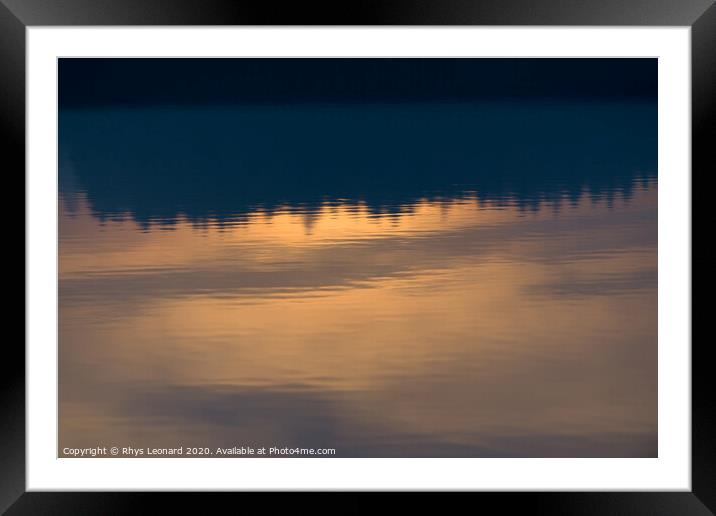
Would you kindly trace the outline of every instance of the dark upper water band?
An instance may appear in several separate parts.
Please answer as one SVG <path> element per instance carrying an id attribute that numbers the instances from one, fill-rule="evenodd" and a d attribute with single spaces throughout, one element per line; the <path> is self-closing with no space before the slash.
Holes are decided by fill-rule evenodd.
<path id="1" fill-rule="evenodd" d="M 128 213 L 138 220 L 174 219 L 180 213 L 195 219 L 239 216 L 258 207 L 269 211 L 281 206 L 298 206 L 305 210 L 333 200 L 362 202 L 377 211 L 400 210 L 422 198 L 451 197 L 476 194 L 480 199 L 529 205 L 546 200 L 583 195 L 604 196 L 628 192 L 635 180 L 655 178 L 657 169 L 657 108 L 652 103 L 526 103 L 522 101 L 479 105 L 334 106 L 170 108 L 63 110 L 60 116 L 60 190 L 68 197 L 73 189 L 85 191 L 93 212 L 100 217 Z"/>
<path id="2" fill-rule="evenodd" d="M 657 95 L 657 59 L 584 58 L 515 58 L 483 59 L 449 58 L 426 59 L 408 58 L 258 58 L 254 59 L 228 58 L 205 59 L 61 58 L 59 64 L 59 106 L 136 105 L 177 105 L 230 103 L 391 102 L 459 102 L 498 98 L 655 99 Z"/>

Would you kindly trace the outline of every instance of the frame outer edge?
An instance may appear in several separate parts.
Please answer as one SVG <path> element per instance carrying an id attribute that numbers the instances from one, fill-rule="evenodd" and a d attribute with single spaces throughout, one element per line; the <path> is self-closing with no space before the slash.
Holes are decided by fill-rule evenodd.
<path id="1" fill-rule="evenodd" d="M 2 75 L 0 82 L 0 138 L 2 142 L 3 172 L 8 185 L 11 177 L 22 178 L 22 193 L 14 193 L 15 198 L 25 198 L 25 25 L 4 4 L 0 2 L 0 68 Z M 0 513 L 4 512 L 25 490 L 25 339 L 20 343 L 18 337 L 6 337 L 3 344 L 2 369 L 0 376 L 0 405 L 3 409 L 3 415 L 0 419 Z M 25 244 L 22 249 L 23 267 L 26 259 Z M 25 241 L 25 228 L 23 224 L 23 244 Z M 26 299 L 23 294 L 23 310 Z"/>
<path id="2" fill-rule="evenodd" d="M 25 119 L 25 16 L 16 16 L 5 4 L 5 0 L 0 3 L 0 68 L 3 72 L 3 79 L 0 83 L 0 135 L 5 144 L 5 163 L 9 162 L 8 171 L 21 171 L 24 178 L 25 157 L 24 153 Z M 12 505 L 25 490 L 25 360 L 24 347 L 11 343 L 4 358 L 5 374 L 0 376 L 0 401 L 6 413 L 16 416 L 0 418 L 0 514 Z M 709 165 L 711 142 L 708 138 L 708 130 L 716 128 L 716 5 L 710 5 L 692 25 L 692 92 L 693 170 L 700 169 L 705 177 Z M 693 373 L 693 492 L 705 506 L 712 510 L 716 507 L 716 492 L 713 485 L 716 474 L 716 417 L 712 411 L 713 396 L 708 394 L 712 383 L 709 361 L 697 359 L 702 355 L 700 349 L 694 347 Z M 38 22 L 50 25 L 91 23 L 112 24 L 112 20 L 93 17 L 89 8 L 86 15 L 71 21 L 64 14 L 31 12 L 30 25 Z M 639 24 L 683 23 L 684 15 L 667 18 L 660 15 L 647 17 Z M 168 16 L 163 23 L 152 16 L 152 22 L 160 24 L 174 24 L 183 22 Z M 556 16 L 566 25 L 582 16 Z M 27 0 L 26 4 L 32 11 L 40 2 Z M 475 23 L 474 16 L 468 14 L 462 24 Z M 441 23 L 436 13 L 434 23 Z M 142 25 L 143 21 L 135 18 L 134 22 Z M 618 17 L 616 10 L 611 19 Z M 484 24 L 491 24 L 486 18 Z M 693 13 L 694 2 L 690 6 Z"/>
<path id="3" fill-rule="evenodd" d="M 713 0 L 602 0 L 591 2 L 580 0 L 373 0 L 350 0 L 346 3 L 327 0 L 308 0 L 301 2 L 278 2 L 274 0 L 173 0 L 169 3 L 165 0 L 2 0 L 25 25 L 320 25 L 542 25 L 689 26 L 708 8 Z"/>
<path id="4" fill-rule="evenodd" d="M 702 260 L 694 260 L 693 241 L 694 221 L 699 221 L 699 228 L 704 217 L 693 217 L 694 194 L 702 198 L 699 204 L 705 207 L 709 190 L 705 189 L 693 190 L 693 177 L 697 172 L 703 180 L 714 172 L 714 135 L 716 131 L 716 4 L 712 4 L 693 25 L 691 30 L 692 78 L 692 279 L 694 267 L 707 271 L 707 264 L 701 252 Z M 706 350 L 712 347 L 706 339 L 699 345 L 694 345 L 692 337 L 692 491 L 712 512 L 716 512 L 716 415 L 714 407 L 712 362 L 708 360 Z M 705 213 L 706 221 L 714 221 L 713 213 Z M 692 300 L 692 321 L 695 314 Z M 699 289 L 705 290 L 705 285 Z"/>

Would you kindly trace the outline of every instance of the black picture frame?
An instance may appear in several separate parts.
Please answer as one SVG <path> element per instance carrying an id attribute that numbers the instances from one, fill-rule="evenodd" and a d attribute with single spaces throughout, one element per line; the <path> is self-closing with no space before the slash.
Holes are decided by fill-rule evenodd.
<path id="1" fill-rule="evenodd" d="M 187 0 L 0 0 L 0 121 L 4 179 L 25 177 L 25 31 L 29 26 L 126 25 L 432 25 L 691 26 L 692 90 L 692 169 L 705 177 L 712 162 L 712 142 L 709 136 L 716 124 L 716 6 L 712 0 L 605 0 L 587 3 L 577 0 L 371 0 L 344 2 L 295 2 L 282 5 L 271 1 Z M 531 511 L 548 514 L 596 514 L 703 515 L 716 513 L 716 423 L 711 365 L 706 358 L 709 341 L 692 342 L 692 492 L 544 493 L 471 493 L 473 507 L 499 506 L 500 512 Z M 230 502 L 229 508 L 240 510 L 233 497 L 256 498 L 250 494 L 126 493 L 57 493 L 25 492 L 25 351 L 18 338 L 6 336 L 3 348 L 0 397 L 3 414 L 0 421 L 0 511 L 9 514 L 104 514 L 145 513 L 148 501 L 160 501 L 163 511 L 207 513 L 209 504 Z M 292 510 L 326 510 L 355 513 L 382 503 L 381 495 L 340 494 L 320 502 L 295 493 L 287 497 Z M 421 507 L 445 509 L 445 500 L 436 501 L 420 497 Z M 274 507 L 274 497 L 266 508 Z"/>

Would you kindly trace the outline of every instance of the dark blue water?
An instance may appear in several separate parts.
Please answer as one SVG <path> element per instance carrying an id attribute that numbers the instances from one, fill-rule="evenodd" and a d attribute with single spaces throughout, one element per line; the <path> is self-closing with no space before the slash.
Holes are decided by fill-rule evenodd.
<path id="1" fill-rule="evenodd" d="M 657 113 L 654 98 L 595 94 L 588 97 L 470 98 L 352 101 L 164 103 L 65 102 L 59 115 L 60 233 L 60 449 L 101 445 L 140 448 L 208 447 L 212 453 L 232 446 L 334 448 L 337 456 L 523 456 L 657 456 Z"/>

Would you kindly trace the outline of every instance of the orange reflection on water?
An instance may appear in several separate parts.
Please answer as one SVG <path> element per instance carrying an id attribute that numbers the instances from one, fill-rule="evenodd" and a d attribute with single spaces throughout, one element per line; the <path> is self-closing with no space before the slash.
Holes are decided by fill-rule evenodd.
<path id="1" fill-rule="evenodd" d="M 339 455 L 588 456 L 656 456 L 656 183 L 614 202 L 584 196 L 577 202 L 524 211 L 512 203 L 497 204 L 470 197 L 439 201 L 424 199 L 396 214 L 376 213 L 361 203 L 327 203 L 316 212 L 286 207 L 271 213 L 257 210 L 239 219 L 195 222 L 181 217 L 168 226 L 157 222 L 147 228 L 126 217 L 99 223 L 82 197 L 72 214 L 60 206 L 60 446 L 86 446 L 89 440 L 128 446 L 176 446 L 291 445 L 336 447 Z"/>

